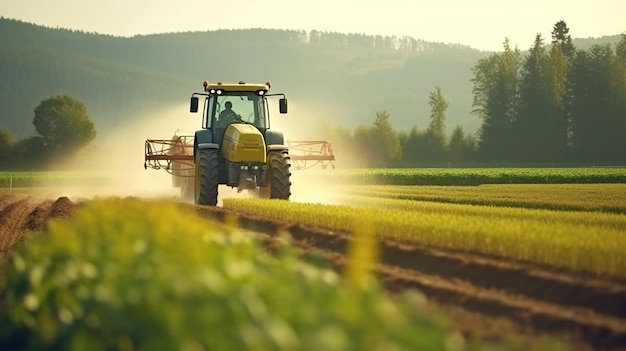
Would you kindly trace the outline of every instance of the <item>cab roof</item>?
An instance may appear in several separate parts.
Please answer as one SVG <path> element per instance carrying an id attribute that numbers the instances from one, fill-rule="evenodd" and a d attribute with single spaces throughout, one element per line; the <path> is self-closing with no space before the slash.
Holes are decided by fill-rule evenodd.
<path id="1" fill-rule="evenodd" d="M 204 81 L 203 85 L 205 91 L 215 90 L 220 89 L 224 91 L 250 91 L 255 92 L 261 90 L 269 91 L 271 84 L 269 81 L 264 84 L 252 83 L 246 83 L 242 81 L 235 83 L 209 82 Z"/>

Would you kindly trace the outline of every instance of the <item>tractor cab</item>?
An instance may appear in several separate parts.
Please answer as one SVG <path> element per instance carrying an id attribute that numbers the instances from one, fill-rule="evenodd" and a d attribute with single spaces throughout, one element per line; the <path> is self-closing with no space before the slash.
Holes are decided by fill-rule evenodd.
<path id="1" fill-rule="evenodd" d="M 287 113 L 287 101 L 284 94 L 269 94 L 271 83 L 260 84 L 248 84 L 241 82 L 234 84 L 224 84 L 220 82 L 211 85 L 205 81 L 203 85 L 205 93 L 198 93 L 193 95 L 191 101 L 190 112 L 197 112 L 199 108 L 199 95 L 207 96 L 204 101 L 202 128 L 211 130 L 214 143 L 221 144 L 226 128 L 233 123 L 246 124 L 254 126 L 263 134 L 270 128 L 268 96 L 281 96 L 279 103 L 279 113 Z"/>

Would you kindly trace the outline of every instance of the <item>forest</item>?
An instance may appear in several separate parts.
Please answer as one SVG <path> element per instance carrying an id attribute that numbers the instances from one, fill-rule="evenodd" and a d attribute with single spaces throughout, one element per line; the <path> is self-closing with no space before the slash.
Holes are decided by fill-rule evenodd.
<path id="1" fill-rule="evenodd" d="M 623 35 L 591 39 L 572 39 L 565 22 L 556 23 L 551 38 L 537 37 L 532 47 L 525 51 L 509 47 L 505 37 L 502 52 L 483 52 L 464 45 L 427 42 L 413 38 L 291 30 L 257 29 L 158 34 L 125 38 L 56 28 L 48 28 L 11 19 L 0 18 L 0 128 L 11 134 L 14 144 L 33 135 L 33 110 L 43 100 L 53 95 L 68 94 L 85 103 L 100 139 L 138 116 L 174 105 L 184 106 L 192 92 L 198 91 L 203 80 L 263 82 L 270 79 L 274 87 L 289 96 L 295 115 L 288 117 L 318 131 L 317 138 L 333 141 L 338 154 L 369 156 L 346 159 L 346 166 L 396 166 L 578 164 L 618 164 L 626 161 L 626 108 L 626 40 Z"/>
<path id="2" fill-rule="evenodd" d="M 426 129 L 395 132 L 389 122 L 389 116 L 384 112 L 377 115 L 372 127 L 355 130 L 352 145 L 372 155 L 381 155 L 368 161 L 368 166 L 417 166 L 518 165 L 616 165 L 626 163 L 626 34 L 622 34 L 621 39 L 614 47 L 610 44 L 596 44 L 585 50 L 576 48 L 569 33 L 569 29 L 564 21 L 558 21 L 553 28 L 550 46 L 538 34 L 529 52 L 523 53 L 505 40 L 503 51 L 479 59 L 472 68 L 473 115 L 481 119 L 481 126 L 475 134 L 467 134 L 458 124 L 449 138 L 445 131 L 447 102 L 438 86 L 429 96 L 430 123 Z"/>

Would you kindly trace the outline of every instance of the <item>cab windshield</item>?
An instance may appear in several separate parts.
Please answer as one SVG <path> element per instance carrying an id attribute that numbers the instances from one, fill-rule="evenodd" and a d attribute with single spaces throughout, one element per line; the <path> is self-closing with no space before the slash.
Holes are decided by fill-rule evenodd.
<path id="1" fill-rule="evenodd" d="M 229 123 L 242 122 L 252 124 L 261 129 L 266 129 L 266 117 L 265 104 L 263 98 L 257 95 L 253 92 L 226 92 L 222 95 L 214 95 L 214 101 L 212 114 L 213 118 L 212 125 L 218 128 L 227 126 Z"/>

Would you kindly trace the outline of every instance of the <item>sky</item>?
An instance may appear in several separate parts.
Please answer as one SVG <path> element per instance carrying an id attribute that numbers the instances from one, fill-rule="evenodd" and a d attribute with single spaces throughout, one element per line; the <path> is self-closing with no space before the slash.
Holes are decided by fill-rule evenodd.
<path id="1" fill-rule="evenodd" d="M 260 28 L 330 31 L 334 32 L 408 36 L 428 41 L 461 44 L 488 51 L 500 51 L 505 38 L 509 38 L 512 46 L 518 46 L 522 51 L 530 48 L 537 33 L 541 34 L 549 43 L 554 24 L 560 20 L 566 21 L 572 38 L 587 38 L 626 33 L 626 0 L 374 0 L 222 0 L 149 0 L 0 0 L 0 16 L 54 28 L 65 28 L 118 36 L 127 36 L 163 33 L 225 29 Z"/>

